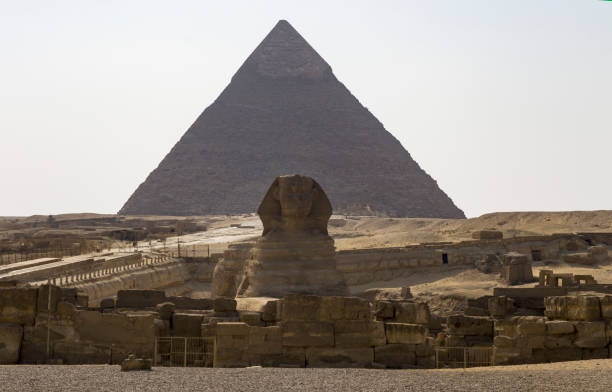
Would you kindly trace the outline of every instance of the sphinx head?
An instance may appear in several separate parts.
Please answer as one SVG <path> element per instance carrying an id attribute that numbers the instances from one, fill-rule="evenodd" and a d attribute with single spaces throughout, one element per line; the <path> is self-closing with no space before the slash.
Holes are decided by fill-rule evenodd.
<path id="1" fill-rule="evenodd" d="M 287 176 L 282 176 L 278 178 L 278 186 L 275 192 L 275 198 L 279 201 L 281 209 L 282 216 L 295 218 L 308 216 L 311 211 L 315 194 L 317 191 L 314 181 L 309 177 L 297 175 L 289 175 Z"/>

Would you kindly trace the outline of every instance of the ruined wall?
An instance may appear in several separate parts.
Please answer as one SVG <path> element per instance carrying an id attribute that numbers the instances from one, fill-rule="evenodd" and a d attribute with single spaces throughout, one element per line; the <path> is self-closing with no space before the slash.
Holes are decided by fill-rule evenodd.
<path id="1" fill-rule="evenodd" d="M 405 304 L 396 310 L 392 305 L 375 313 L 368 301 L 354 297 L 325 297 L 301 295 L 287 295 L 281 300 L 273 300 L 274 306 L 266 304 L 263 312 L 250 311 L 249 319 L 244 319 L 243 312 L 239 313 L 244 322 L 220 322 L 210 319 L 203 327 L 203 336 L 214 336 L 216 342 L 214 356 L 214 367 L 234 367 L 260 365 L 265 366 L 318 367 L 354 367 L 403 368 L 433 365 L 433 341 L 428 335 L 429 310 L 423 304 Z"/>

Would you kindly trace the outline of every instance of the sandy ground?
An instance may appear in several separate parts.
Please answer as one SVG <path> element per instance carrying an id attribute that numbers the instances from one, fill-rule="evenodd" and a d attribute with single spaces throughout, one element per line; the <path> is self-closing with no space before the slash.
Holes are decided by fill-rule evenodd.
<path id="1" fill-rule="evenodd" d="M 155 368 L 150 372 L 121 372 L 118 366 L 96 365 L 64 366 L 0 366 L 0 385 L 2 391 L 170 391 L 186 391 L 190 390 L 207 391 L 573 391 L 612 391 L 612 359 L 532 365 L 464 369 L 426 370 L 313 369 L 248 368 L 238 369 L 189 368 Z"/>

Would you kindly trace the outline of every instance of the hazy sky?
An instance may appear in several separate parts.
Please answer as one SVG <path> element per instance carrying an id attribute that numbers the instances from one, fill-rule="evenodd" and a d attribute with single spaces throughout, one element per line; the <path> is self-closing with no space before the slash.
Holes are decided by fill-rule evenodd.
<path id="1" fill-rule="evenodd" d="M 162 159 L 201 112 L 217 97 L 241 64 L 279 19 L 287 19 L 331 65 L 336 75 L 403 145 L 469 217 L 495 211 L 612 209 L 612 2 L 590 0 L 286 1 L 54 1 L 0 0 L 0 216 L 83 212 L 115 213 Z"/>

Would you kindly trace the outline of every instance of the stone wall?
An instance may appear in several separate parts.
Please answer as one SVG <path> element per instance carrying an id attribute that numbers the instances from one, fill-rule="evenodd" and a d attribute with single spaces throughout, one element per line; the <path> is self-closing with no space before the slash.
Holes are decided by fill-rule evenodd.
<path id="1" fill-rule="evenodd" d="M 203 325 L 203 334 L 215 337 L 214 367 L 271 366 L 298 367 L 348 367 L 405 368 L 421 366 L 431 366 L 433 362 L 433 341 L 428 335 L 429 311 L 425 305 L 403 301 L 396 303 L 387 300 L 376 313 L 367 300 L 354 297 L 326 297 L 302 295 L 287 295 L 283 299 L 260 302 L 262 312 L 257 312 L 254 303 L 242 305 L 252 310 L 240 313 L 241 322 L 226 322 L 215 320 Z M 250 312 L 248 320 L 243 316 Z"/>

